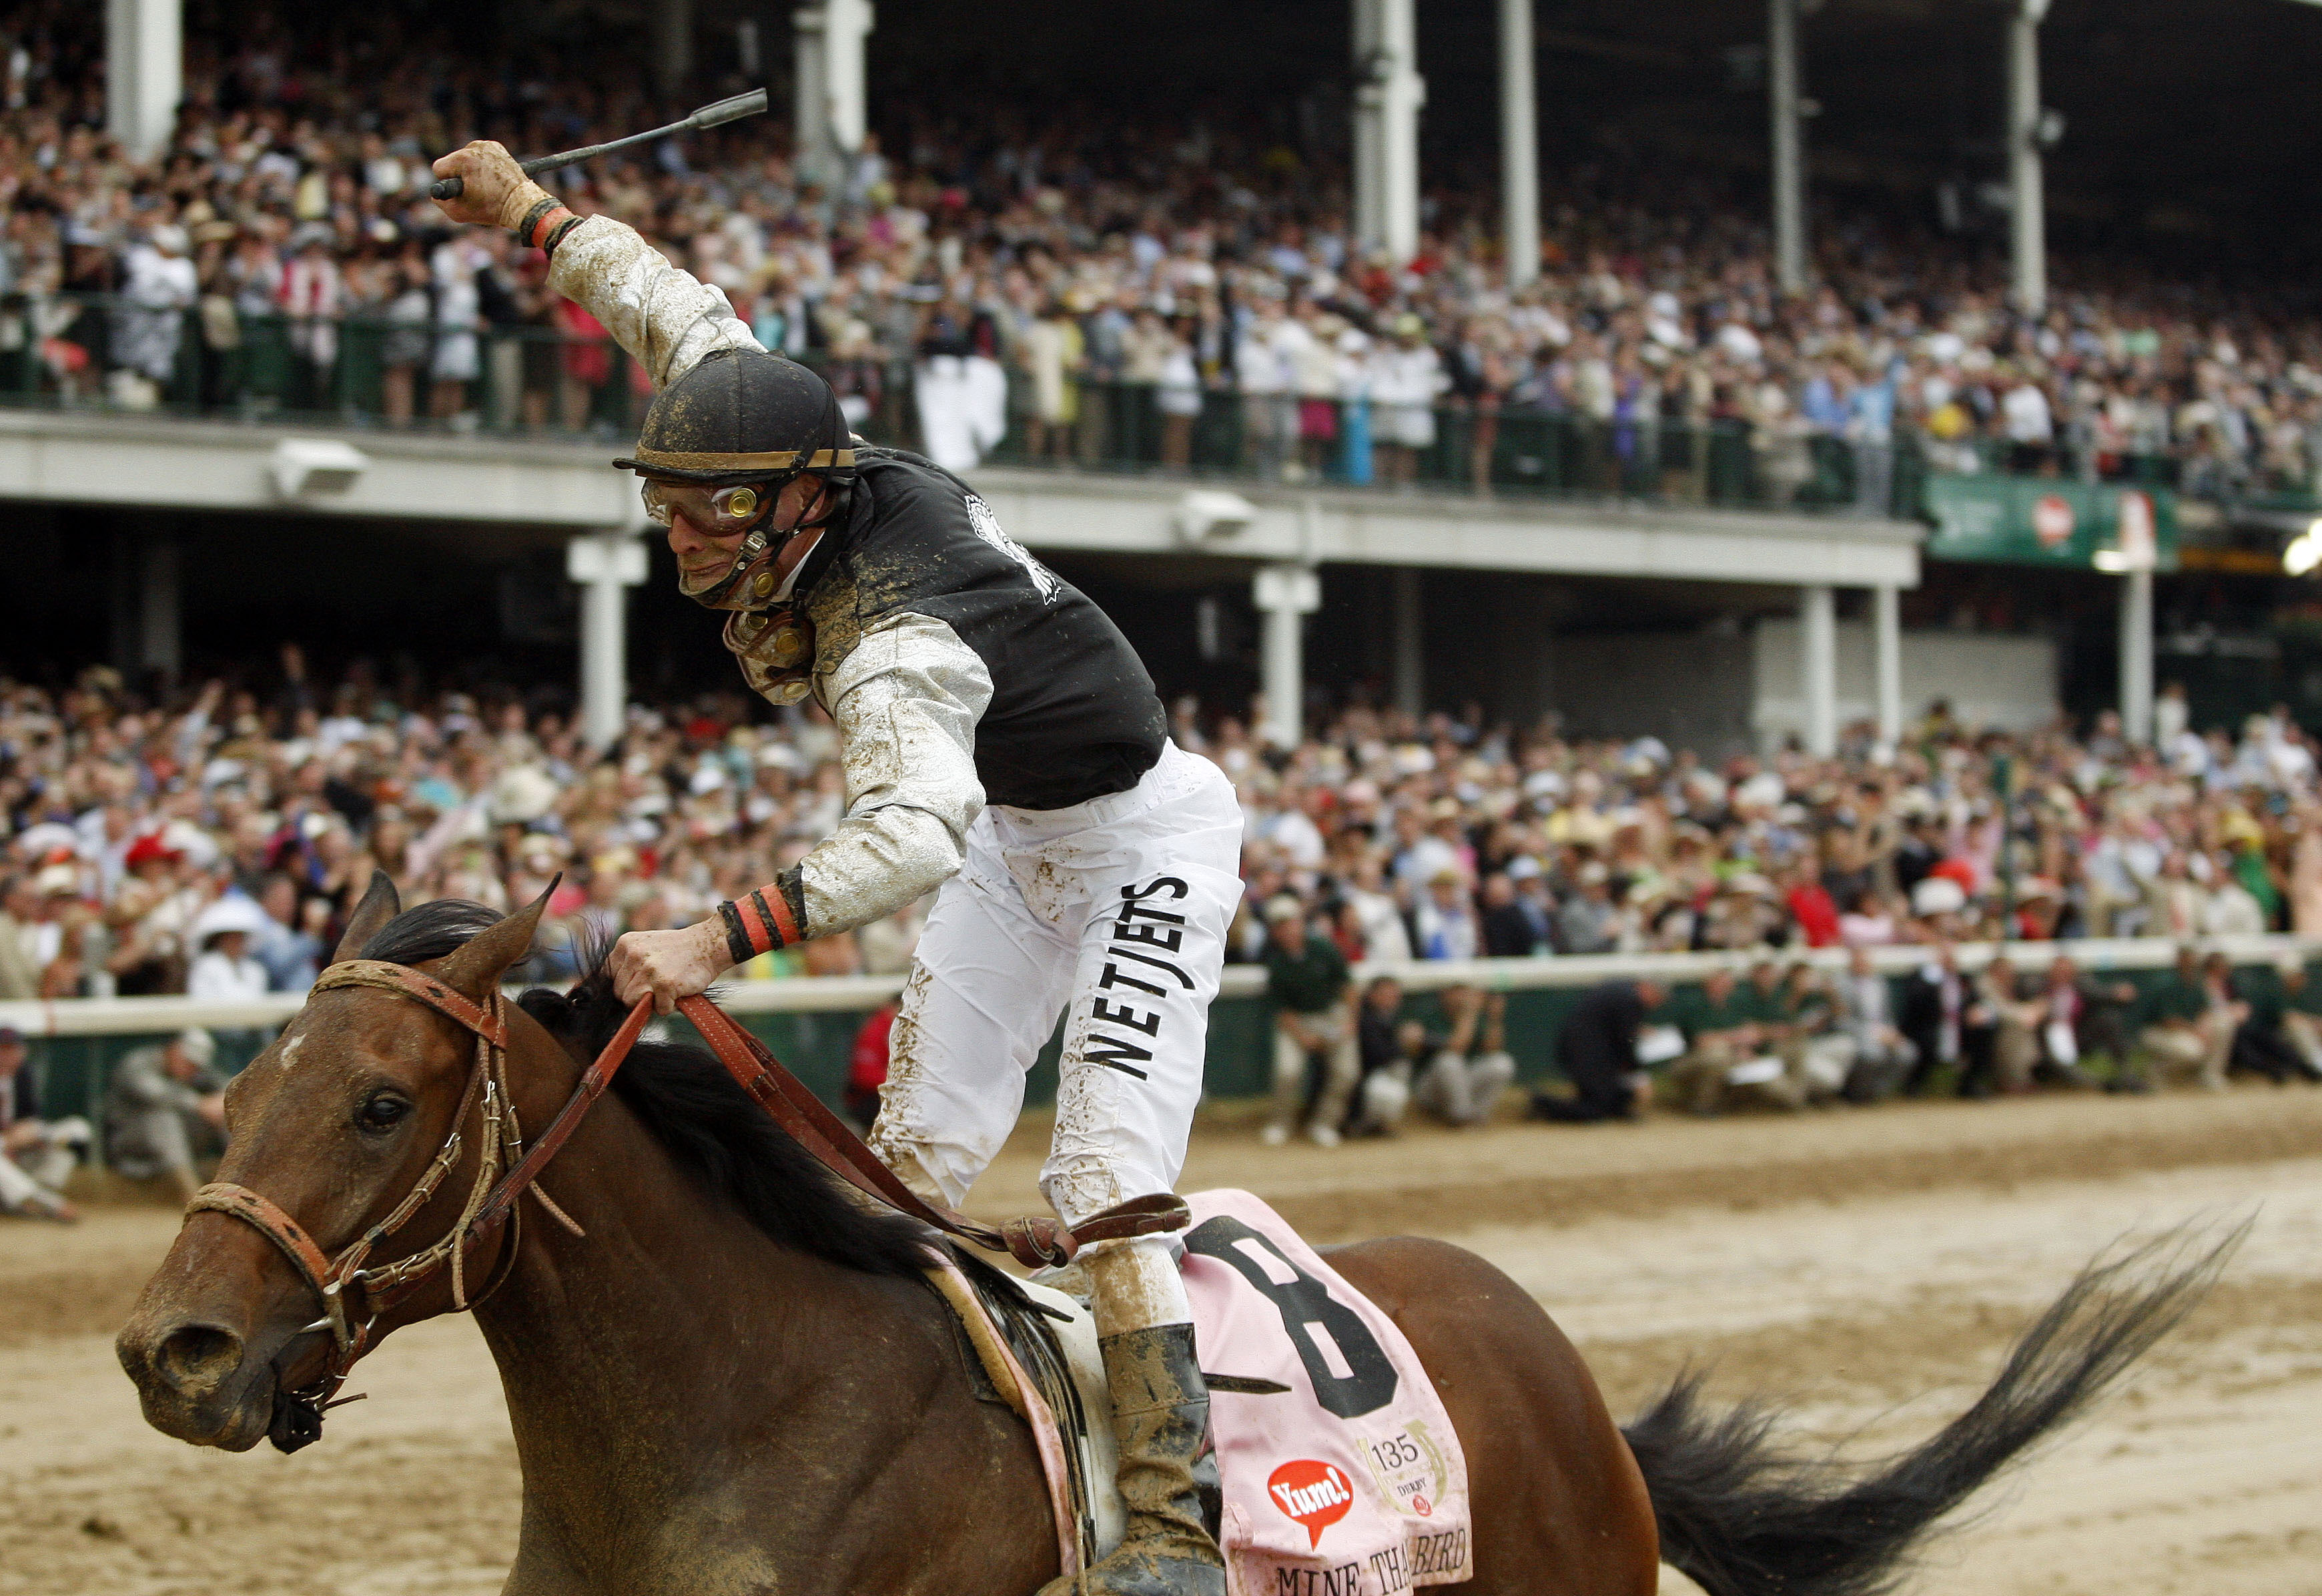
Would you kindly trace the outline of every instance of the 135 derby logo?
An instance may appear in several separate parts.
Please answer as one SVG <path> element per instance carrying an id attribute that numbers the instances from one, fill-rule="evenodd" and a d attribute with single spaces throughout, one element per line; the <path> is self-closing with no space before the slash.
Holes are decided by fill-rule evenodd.
<path id="1" fill-rule="evenodd" d="M 1268 1493 L 1284 1514 L 1308 1530 L 1311 1548 L 1318 1546 L 1323 1530 L 1345 1517 L 1351 1509 L 1354 1498 L 1349 1480 L 1339 1467 L 1319 1460 L 1304 1459 L 1287 1462 L 1272 1472 L 1267 1483 Z"/>

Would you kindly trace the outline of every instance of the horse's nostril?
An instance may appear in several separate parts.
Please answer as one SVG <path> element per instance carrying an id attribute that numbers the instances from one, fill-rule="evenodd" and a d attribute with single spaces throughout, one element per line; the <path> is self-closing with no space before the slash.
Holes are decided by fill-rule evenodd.
<path id="1" fill-rule="evenodd" d="M 237 1335 L 221 1327 L 189 1323 L 171 1331 L 156 1347 L 153 1361 L 158 1373 L 182 1393 L 197 1394 L 215 1388 L 240 1365 L 244 1344 Z"/>

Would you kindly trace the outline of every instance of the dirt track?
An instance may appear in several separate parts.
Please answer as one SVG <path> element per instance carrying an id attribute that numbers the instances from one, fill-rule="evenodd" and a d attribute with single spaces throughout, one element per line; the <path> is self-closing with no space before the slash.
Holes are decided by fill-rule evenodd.
<path id="1" fill-rule="evenodd" d="M 2257 1211 L 2257 1225 L 2219 1291 L 2094 1420 L 1986 1498 L 1983 1515 L 1936 1546 L 1910 1590 L 1930 1596 L 2322 1596 L 2322 1092 L 2247 1090 L 2219 1098 L 2070 1099 L 1575 1130 L 1510 1126 L 1459 1135 L 1422 1130 L 1395 1144 L 1264 1153 L 1246 1130 L 1211 1126 L 1198 1135 L 1185 1185 L 1256 1189 L 1321 1241 L 1406 1230 L 1456 1236 L 1513 1273 L 1580 1341 L 1618 1413 L 1632 1410 L 1686 1362 L 1714 1362 L 1714 1391 L 1768 1393 L 1787 1404 L 1804 1438 L 1865 1456 L 1919 1438 L 1956 1411 L 1988 1375 L 2005 1343 L 2088 1256 L 2122 1231 Z M 517 1481 L 493 1367 L 465 1321 L 437 1322 L 398 1336 L 363 1371 L 372 1400 L 334 1415 L 328 1440 L 297 1457 L 200 1454 L 147 1431 L 111 1355 L 109 1336 L 175 1225 L 160 1210 L 110 1209 L 72 1232 L 15 1224 L 0 1227 L 0 1594 L 211 1596 L 246 1592 L 390 1596 L 496 1591 L 516 1530 Z M 1019 1212 L 1033 1203 L 1038 1139 L 1025 1135 L 977 1193 L 979 1209 Z"/>

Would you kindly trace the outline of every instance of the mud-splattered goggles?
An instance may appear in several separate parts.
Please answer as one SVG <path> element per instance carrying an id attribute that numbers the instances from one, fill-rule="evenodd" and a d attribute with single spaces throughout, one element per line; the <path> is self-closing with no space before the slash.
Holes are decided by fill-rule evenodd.
<path id="1" fill-rule="evenodd" d="M 680 515 L 700 534 L 715 539 L 741 536 L 760 524 L 770 515 L 779 492 L 775 484 L 715 487 L 648 479 L 641 484 L 641 497 L 648 519 L 668 528 Z"/>

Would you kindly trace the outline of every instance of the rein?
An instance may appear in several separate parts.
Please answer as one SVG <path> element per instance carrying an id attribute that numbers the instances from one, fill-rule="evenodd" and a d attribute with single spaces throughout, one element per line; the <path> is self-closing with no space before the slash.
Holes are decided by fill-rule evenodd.
<path id="1" fill-rule="evenodd" d="M 578 1128 L 628 1055 L 654 1010 L 651 996 L 638 1000 L 536 1142 L 526 1151 L 506 1079 L 507 1036 L 505 999 L 496 987 L 480 1006 L 425 971 L 381 961 L 351 960 L 325 969 L 312 990 L 368 986 L 412 999 L 451 1018 L 475 1036 L 473 1063 L 443 1145 L 406 1197 L 333 1259 L 288 1212 L 259 1192 L 233 1182 L 211 1182 L 196 1192 L 186 1213 L 217 1212 L 251 1226 L 283 1254 L 322 1305 L 324 1315 L 299 1334 L 329 1330 L 334 1348 L 322 1375 L 306 1386 L 279 1393 L 270 1439 L 287 1454 L 319 1439 L 323 1412 L 351 1399 L 336 1397 L 356 1363 L 372 1347 L 377 1320 L 408 1299 L 449 1263 L 454 1312 L 468 1311 L 492 1295 L 512 1272 L 518 1245 L 512 1236 L 478 1297 L 468 1297 L 464 1267 L 469 1248 L 508 1223 L 520 1237 L 519 1199 L 527 1192 L 575 1236 L 584 1234 L 536 1182 L 544 1168 Z M 1083 1245 L 1183 1230 L 1190 1219 L 1184 1200 L 1167 1192 L 1132 1199 L 1069 1229 L 1054 1218 L 1024 1217 L 991 1226 L 918 1197 L 751 1034 L 704 996 L 677 1004 L 737 1083 L 811 1156 L 867 1196 L 980 1248 L 1007 1252 L 1030 1269 L 1068 1263 Z M 478 1172 L 457 1221 L 431 1245 L 386 1264 L 367 1265 L 372 1251 L 428 1204 L 462 1154 L 465 1120 L 480 1105 Z"/>

